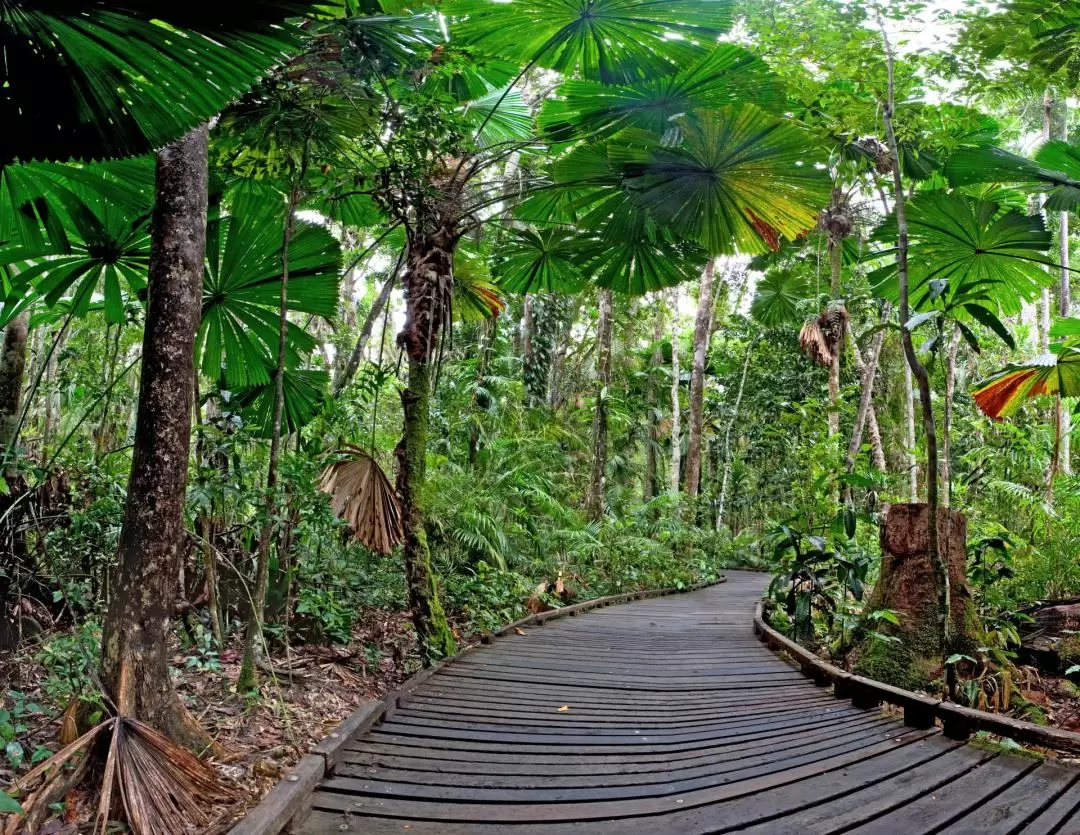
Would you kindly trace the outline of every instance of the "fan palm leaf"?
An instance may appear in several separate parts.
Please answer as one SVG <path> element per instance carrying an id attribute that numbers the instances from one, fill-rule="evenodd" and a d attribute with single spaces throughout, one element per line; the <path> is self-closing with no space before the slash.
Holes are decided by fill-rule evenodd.
<path id="1" fill-rule="evenodd" d="M 811 296 L 811 290 L 808 280 L 803 276 L 789 269 L 777 269 L 766 274 L 757 284 L 751 306 L 751 316 L 765 327 L 776 327 L 798 321 L 800 309 Z"/>
<path id="2" fill-rule="evenodd" d="M 1044 269 L 1052 239 L 1040 216 L 1027 216 L 1015 211 L 1001 211 L 999 204 L 954 193 L 931 192 L 916 196 L 908 205 L 910 290 L 915 310 L 926 310 L 934 304 L 947 309 L 963 310 L 977 318 L 984 315 L 973 307 L 991 314 L 1013 314 L 1019 311 L 1023 303 L 1034 300 L 1051 279 Z M 870 279 L 878 295 L 895 301 L 898 296 L 895 264 L 890 264 L 872 273 Z M 878 242 L 895 242 L 895 218 L 890 218 L 873 235 Z M 888 253 L 878 251 L 869 257 L 876 258 Z"/>
<path id="3" fill-rule="evenodd" d="M 1015 413 L 1026 400 L 1045 395 L 1058 395 L 1064 397 L 1080 397 L 1080 349 L 1072 346 L 1054 346 L 1053 352 L 1038 356 L 1024 363 L 1011 364 L 977 385 L 971 394 L 982 412 L 993 419 L 1005 418 Z"/>
<path id="4" fill-rule="evenodd" d="M 487 54 L 522 63 L 532 62 L 568 75 L 609 83 L 628 83 L 668 73 L 697 59 L 704 50 L 704 42 L 712 42 L 732 24 L 731 0 L 508 0 L 455 0 L 441 9 L 455 20 L 451 28 L 454 40 Z"/>
<path id="5" fill-rule="evenodd" d="M 268 384 L 277 351 L 281 281 L 281 250 L 286 208 L 281 198 L 270 190 L 246 187 L 234 192 L 227 216 L 209 223 L 207 239 L 207 271 L 204 283 L 202 322 L 196 344 L 196 358 L 203 373 L 214 380 L 222 373 L 229 389 Z M 339 243 L 322 226 L 298 220 L 289 248 L 289 289 L 287 303 L 289 311 L 332 318 L 337 312 L 339 277 L 341 256 Z M 298 326 L 290 323 L 287 344 L 287 365 L 296 366 L 300 357 L 314 349 L 315 341 Z"/>
<path id="6" fill-rule="evenodd" d="M 308 370 L 286 367 L 284 374 L 284 406 L 282 415 L 283 425 L 286 434 L 298 431 L 315 417 L 325 397 L 329 384 L 329 375 L 326 371 L 314 369 Z M 271 379 L 274 369 L 272 365 L 266 363 L 263 374 L 266 382 L 244 387 L 234 392 L 234 398 L 244 422 L 255 437 L 268 438 L 272 435 L 275 392 L 275 385 Z"/>
<path id="7" fill-rule="evenodd" d="M 506 242 L 500 247 L 495 269 L 500 285 L 509 292 L 524 294 L 544 291 L 577 292 L 584 284 L 584 277 L 580 268 L 582 238 L 569 227 L 551 226 L 545 228 L 512 229 Z"/>
<path id="8" fill-rule="evenodd" d="M 633 85 L 608 85 L 588 80 L 569 80 L 558 89 L 559 98 L 546 103 L 541 114 L 541 123 L 554 137 L 582 135 L 608 137 L 625 127 L 637 127 L 661 135 L 670 129 L 673 117 L 695 111 L 709 110 L 750 100 L 766 110 L 774 110 L 785 101 L 780 84 L 764 62 L 743 48 L 732 44 L 721 44 L 701 59 L 671 74 L 655 76 Z"/>
<path id="9" fill-rule="evenodd" d="M 604 146 L 592 144 L 572 153 L 554 167 L 556 180 L 570 184 L 618 185 L 659 224 L 667 227 L 674 235 L 700 245 L 710 255 L 739 253 L 754 254 L 777 248 L 781 238 L 795 239 L 816 226 L 819 212 L 831 197 L 831 185 L 809 135 L 790 121 L 769 114 L 752 105 L 741 105 L 677 119 L 682 139 L 671 147 L 654 133 L 633 129 L 625 130 Z"/>
<path id="10" fill-rule="evenodd" d="M 203 3 L 170 3 L 158 1 L 73 4 L 67 0 L 8 0 L 0 5 L 0 44 L 5 58 L 0 76 L 0 121 L 6 126 L 0 144 L 0 165 L 37 159 L 96 159 L 140 155 L 161 147 L 222 110 L 229 101 L 250 87 L 265 71 L 297 48 L 296 29 L 284 24 L 287 18 L 309 14 L 315 4 L 298 0 L 242 0 L 211 8 Z"/>

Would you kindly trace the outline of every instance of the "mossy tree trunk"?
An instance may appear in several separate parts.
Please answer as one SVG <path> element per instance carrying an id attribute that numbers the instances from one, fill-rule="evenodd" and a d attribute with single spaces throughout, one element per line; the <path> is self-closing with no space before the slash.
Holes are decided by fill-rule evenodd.
<path id="1" fill-rule="evenodd" d="M 204 125 L 158 153 L 146 321 L 144 329 L 141 378 L 132 463 L 116 568 L 102 640 L 102 677 L 114 700 L 130 703 L 136 717 L 148 722 L 178 742 L 198 751 L 209 742 L 176 694 L 170 679 L 167 641 L 182 559 L 188 542 L 183 516 L 187 479 L 194 387 L 194 340 L 200 318 L 206 232 L 208 131 Z M 131 681 L 130 700 L 119 699 L 121 680 Z"/>
<path id="2" fill-rule="evenodd" d="M 426 474 L 426 456 L 432 376 L 432 363 L 443 328 L 449 325 L 453 272 L 453 256 L 459 235 L 453 223 L 428 233 L 416 232 L 411 236 L 404 283 L 407 304 L 405 325 L 397 340 L 409 358 L 407 384 L 401 395 L 403 410 L 403 434 L 395 452 L 397 467 L 396 485 L 402 505 L 403 549 L 408 599 L 424 664 L 429 664 L 456 651 L 455 641 L 439 599 L 437 577 L 433 569 L 424 524 L 422 497 Z"/>
<path id="3" fill-rule="evenodd" d="M 664 331 L 664 323 L 663 306 L 658 303 L 655 308 L 653 335 L 653 350 L 651 356 L 647 381 L 646 398 L 648 431 L 643 499 L 647 504 L 660 494 L 659 477 L 659 454 L 660 434 L 659 387 L 658 374 L 663 362 L 662 342 Z"/>
<path id="4" fill-rule="evenodd" d="M 696 514 L 695 502 L 700 490 L 702 467 L 702 444 L 704 424 L 704 396 L 705 368 L 710 340 L 710 325 L 713 313 L 716 260 L 711 258 L 700 278 L 698 307 L 695 324 L 689 408 L 689 427 L 688 446 L 685 467 L 686 493 L 690 500 L 689 506 L 691 514 Z"/>

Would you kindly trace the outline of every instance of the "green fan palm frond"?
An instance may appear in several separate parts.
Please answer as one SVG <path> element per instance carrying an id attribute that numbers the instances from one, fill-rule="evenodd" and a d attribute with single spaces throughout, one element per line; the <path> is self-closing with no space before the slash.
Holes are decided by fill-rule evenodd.
<path id="1" fill-rule="evenodd" d="M 698 244 L 710 255 L 737 253 L 754 254 L 777 248 L 782 238 L 795 239 L 816 226 L 819 211 L 830 200 L 831 184 L 824 169 L 823 155 L 815 149 L 810 135 L 790 121 L 769 114 L 749 104 L 699 114 L 696 119 L 678 118 L 682 140 L 671 147 L 655 134 L 629 128 L 604 147 L 593 145 L 571 155 L 555 167 L 557 180 L 602 185 L 617 184 L 659 224 L 667 227 L 675 236 Z"/>
<path id="2" fill-rule="evenodd" d="M 997 204 L 960 195 L 932 192 L 918 195 L 909 203 L 907 215 L 910 238 L 909 264 L 911 296 L 914 310 L 926 310 L 933 306 L 964 310 L 976 317 L 984 314 L 972 311 L 970 307 L 979 307 L 992 313 L 1015 314 L 1025 301 L 1033 301 L 1052 279 L 1044 269 L 1052 239 L 1040 216 L 1029 216 L 1013 211 L 1002 212 Z M 870 276 L 878 295 L 895 300 L 897 296 L 895 265 L 890 263 Z M 880 242 L 895 242 L 895 218 L 891 218 L 875 232 L 874 239 Z M 870 257 L 882 257 L 880 252 Z"/>
<path id="3" fill-rule="evenodd" d="M 322 370 L 308 370 L 287 367 L 283 377 L 284 407 L 282 414 L 283 424 L 286 434 L 297 431 L 313 419 L 318 411 L 329 387 L 329 374 Z M 245 422 L 256 437 L 270 437 L 273 423 L 275 386 L 269 377 L 275 369 L 268 364 L 264 370 L 265 382 L 243 387 L 234 392 L 235 401 Z"/>
<path id="4" fill-rule="evenodd" d="M 751 305 L 751 316 L 765 327 L 774 327 L 799 322 L 803 317 L 799 309 L 814 295 L 806 277 L 792 270 L 780 268 L 768 273 L 758 281 Z"/>
<path id="5" fill-rule="evenodd" d="M 576 292 L 584 286 L 584 277 L 580 268 L 583 238 L 569 227 L 551 226 L 538 229 L 528 228 L 511 230 L 508 240 L 500 247 L 495 267 L 500 286 L 509 292 L 525 294 L 543 291 Z"/>
<path id="6" fill-rule="evenodd" d="M 464 121 L 475 130 L 479 130 L 478 141 L 484 146 L 495 146 L 527 141 L 535 135 L 532 113 L 519 91 L 503 89 L 493 90 L 464 105 Z"/>
<path id="7" fill-rule="evenodd" d="M 490 55 L 523 63 L 531 62 L 569 75 L 580 74 L 583 78 L 610 83 L 629 83 L 669 72 L 699 58 L 706 43 L 710 45 L 732 25 L 732 3 L 728 0 L 515 0 L 455 0 L 441 9 L 454 20 L 451 29 L 455 41 Z"/>
<path id="8" fill-rule="evenodd" d="M 505 310 L 506 303 L 502 297 L 499 286 L 493 281 L 485 259 L 460 247 L 455 254 L 454 269 L 453 305 L 455 316 L 462 321 L 475 321 L 496 318 Z"/>
<path id="9" fill-rule="evenodd" d="M 317 4 L 300 0 L 239 0 L 210 9 L 203 3 L 170 3 L 158 1 L 73 4 L 67 0 L 9 0 L 0 5 L 0 47 L 5 55 L 1 77 L 0 120 L 5 128 L 0 144 L 0 165 L 36 159 L 96 159 L 140 155 L 161 147 L 222 110 L 228 102 L 249 88 L 269 68 L 296 50 L 298 28 L 286 25 L 286 19 L 311 13 Z"/>
<path id="10" fill-rule="evenodd" d="M 1046 194 L 1045 208 L 1052 211 L 1071 211 L 1080 206 L 1080 150 L 1066 142 L 1052 141 L 1041 147 L 1032 160 L 995 147 L 985 147 L 958 151 L 950 160 L 946 171 L 951 185 L 958 186 L 985 183 L 1015 184 L 1028 190 Z"/>
<path id="11" fill-rule="evenodd" d="M 607 137 L 626 127 L 638 127 L 661 135 L 671 128 L 671 118 L 691 112 L 714 109 L 736 103 L 750 101 L 767 110 L 776 110 L 784 101 L 780 83 L 763 61 L 741 47 L 731 44 L 721 44 L 701 59 L 671 74 L 655 76 L 633 85 L 607 85 L 592 81 L 572 80 L 565 82 L 558 90 L 560 98 L 546 103 L 541 114 L 541 124 L 555 137 L 585 135 Z"/>
<path id="12" fill-rule="evenodd" d="M 267 383 L 277 349 L 281 278 L 281 251 L 285 212 L 285 202 L 268 190 L 245 188 L 235 194 L 226 216 L 209 224 L 207 240 L 207 273 L 204 281 L 203 316 L 196 347 L 196 358 L 204 374 L 215 380 L 223 372 L 227 386 L 234 388 Z M 341 257 L 339 243 L 321 226 L 301 221 L 297 223 L 289 250 L 288 308 L 292 312 L 328 317 L 336 315 Z M 291 367 L 314 348 L 315 341 L 298 326 L 290 323 L 287 362 Z"/>

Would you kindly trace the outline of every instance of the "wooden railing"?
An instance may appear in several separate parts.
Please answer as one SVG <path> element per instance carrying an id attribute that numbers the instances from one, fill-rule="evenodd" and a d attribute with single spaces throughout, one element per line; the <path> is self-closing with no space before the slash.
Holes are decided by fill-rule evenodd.
<path id="1" fill-rule="evenodd" d="M 1080 734 L 1044 726 L 992 713 L 972 709 L 947 701 L 901 689 L 845 671 L 825 661 L 807 649 L 778 632 L 764 621 L 762 601 L 757 603 L 754 616 L 754 630 L 760 639 L 772 649 L 788 655 L 805 675 L 821 686 L 832 686 L 837 697 L 850 698 L 854 706 L 864 709 L 872 709 L 884 703 L 903 708 L 904 723 L 914 728 L 930 728 L 940 721 L 945 737 L 964 740 L 977 731 L 984 731 L 1022 743 L 1073 753 L 1080 753 Z"/>

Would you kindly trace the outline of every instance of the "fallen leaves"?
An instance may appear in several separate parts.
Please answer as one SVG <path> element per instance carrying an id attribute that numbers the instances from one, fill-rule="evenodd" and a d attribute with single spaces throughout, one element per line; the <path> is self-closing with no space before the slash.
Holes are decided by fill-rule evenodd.
<path id="1" fill-rule="evenodd" d="M 561 713 L 565 713 L 569 712 L 571 708 L 567 705 L 562 705 L 564 706 L 559 707 L 557 711 Z"/>

